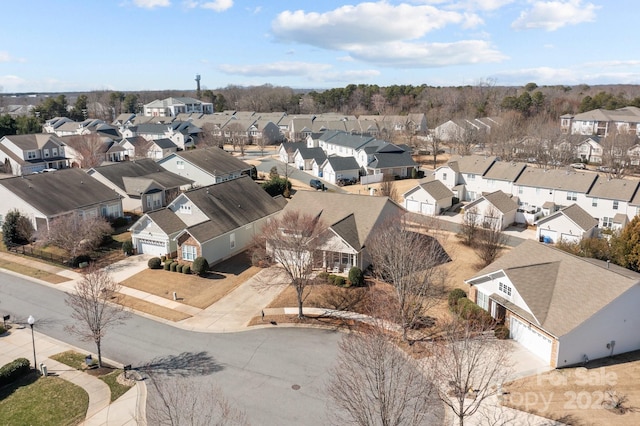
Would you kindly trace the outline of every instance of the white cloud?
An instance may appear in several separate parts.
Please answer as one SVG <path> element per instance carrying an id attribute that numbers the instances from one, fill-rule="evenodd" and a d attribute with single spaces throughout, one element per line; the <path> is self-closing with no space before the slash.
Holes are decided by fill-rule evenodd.
<path id="1" fill-rule="evenodd" d="M 487 42 L 479 40 L 468 40 L 450 43 L 414 43 L 394 42 L 385 44 L 376 49 L 370 49 L 366 47 L 353 48 L 350 53 L 354 58 L 384 66 L 391 66 L 409 68 L 438 67 L 454 65 L 499 62 L 507 58 L 504 54 L 492 48 Z"/>
<path id="2" fill-rule="evenodd" d="M 455 10 L 471 10 L 492 11 L 503 7 L 514 2 L 516 0 L 465 0 L 461 1 L 447 0 L 413 0 L 414 3 L 438 5 L 444 8 Z"/>
<path id="3" fill-rule="evenodd" d="M 572 68 L 561 68 L 543 67 L 515 70 L 499 72 L 493 75 L 500 84 L 507 85 L 519 85 L 533 81 L 540 85 L 553 85 L 560 84 L 567 85 L 590 84 L 610 84 L 615 81 L 618 84 L 638 84 L 640 81 L 640 70 L 636 71 L 628 70 L 624 71 L 606 70 L 597 67 L 596 70 L 590 71 L 583 63 Z"/>
<path id="4" fill-rule="evenodd" d="M 235 75 L 252 76 L 299 76 L 306 75 L 313 72 L 324 71 L 330 69 L 332 65 L 316 63 L 296 62 L 286 62 L 278 62 L 247 65 L 241 65 L 221 64 L 218 69 L 226 73 Z"/>
<path id="5" fill-rule="evenodd" d="M 512 23 L 511 27 L 518 30 L 537 29 L 543 29 L 549 31 L 554 31 L 568 25 L 575 25 L 585 22 L 592 22 L 596 20 L 596 15 L 595 11 L 601 7 L 588 3 L 583 4 L 582 0 L 559 0 L 557 1 L 534 1 L 531 9 L 523 11 L 518 18 Z"/>
<path id="6" fill-rule="evenodd" d="M 25 62 L 27 61 L 23 58 L 16 58 L 10 55 L 9 52 L 5 51 L 0 51 L 0 63 L 17 62 Z"/>
<path id="7" fill-rule="evenodd" d="M 480 20 L 472 14 L 462 14 L 457 12 L 440 10 L 428 5 L 414 6 L 407 4 L 392 5 L 382 1 L 377 3 L 367 2 L 353 6 L 346 5 L 325 13 L 306 12 L 302 10 L 281 12 L 272 23 L 272 32 L 279 40 L 305 43 L 322 48 L 344 50 L 353 45 L 366 45 L 372 48 L 371 44 L 383 42 L 418 39 L 430 32 L 452 24 L 463 24 L 472 25 Z"/>
<path id="8" fill-rule="evenodd" d="M 352 83 L 355 81 L 363 81 L 372 79 L 379 76 L 381 73 L 376 70 L 346 70 L 348 71 L 320 73 L 311 75 L 310 80 L 315 82 L 336 83 Z"/>
<path id="9" fill-rule="evenodd" d="M 170 0 L 133 0 L 134 5 L 138 7 L 144 8 L 151 9 L 158 7 L 167 7 L 171 5 L 171 4 Z"/>
<path id="10" fill-rule="evenodd" d="M 209 9 L 218 12 L 222 12 L 227 10 L 231 8 L 234 4 L 233 0 L 217 0 L 211 1 L 204 2 L 199 6 L 205 9 Z"/>

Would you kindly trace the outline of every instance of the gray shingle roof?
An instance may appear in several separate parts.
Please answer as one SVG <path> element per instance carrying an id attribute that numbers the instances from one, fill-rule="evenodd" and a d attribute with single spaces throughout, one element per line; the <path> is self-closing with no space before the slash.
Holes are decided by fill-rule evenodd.
<path id="1" fill-rule="evenodd" d="M 192 226 L 187 229 L 192 236 L 201 243 L 275 213 L 284 207 L 285 201 L 282 197 L 273 198 L 258 184 L 246 175 L 240 178 L 185 192 L 185 196 L 193 202 L 209 219 L 202 223 Z"/>
<path id="2" fill-rule="evenodd" d="M 163 187 L 167 189 L 180 187 L 186 185 L 192 184 L 194 181 L 166 170 L 161 167 L 153 159 L 140 159 L 140 160 L 121 162 L 93 168 L 89 172 L 94 172 L 98 173 L 118 187 L 128 193 L 123 177 L 134 178 L 146 178 L 156 182 Z"/>
<path id="3" fill-rule="evenodd" d="M 81 169 L 72 168 L 59 170 L 49 173 L 37 174 L 0 180 L 0 185 L 5 187 L 14 194 L 47 216 L 51 217 L 101 203 L 117 200 L 121 197 L 112 189 L 90 176 Z"/>
<path id="4" fill-rule="evenodd" d="M 500 180 L 505 181 L 514 182 L 518 177 L 524 170 L 527 165 L 525 163 L 509 162 L 496 161 L 484 175 L 484 178 L 489 179 Z"/>
<path id="5" fill-rule="evenodd" d="M 572 204 L 544 218 L 540 219 L 537 223 L 542 224 L 547 222 L 562 215 L 567 217 L 583 230 L 589 230 L 598 225 L 598 221 L 582 208 L 576 204 Z"/>
<path id="6" fill-rule="evenodd" d="M 223 174 L 246 170 L 250 170 L 251 166 L 219 148 L 214 147 L 212 148 L 198 149 L 186 151 L 180 151 L 173 154 L 187 161 L 211 174 Z"/>
<path id="7" fill-rule="evenodd" d="M 446 187 L 441 181 L 437 180 L 434 180 L 423 183 L 418 186 L 423 189 L 432 197 L 436 200 L 440 200 L 454 196 L 453 192 Z"/>
<path id="8" fill-rule="evenodd" d="M 555 189 L 582 193 L 586 193 L 590 190 L 597 178 L 597 174 L 588 172 L 581 172 L 558 169 L 546 170 L 539 168 L 527 167 L 514 183 L 516 185 L 526 186 L 536 188 L 540 188 Z"/>
<path id="9" fill-rule="evenodd" d="M 599 176 L 587 195 L 589 197 L 618 200 L 628 202 L 632 200 L 638 188 L 640 181 L 624 179 L 607 179 Z"/>
<path id="10" fill-rule="evenodd" d="M 538 326 L 556 337 L 566 335 L 640 282 L 640 274 L 612 265 L 593 259 L 581 258 L 532 240 L 526 240 L 466 281 L 472 285 L 475 280 L 500 271 L 504 272 L 532 312 Z"/>
<path id="11" fill-rule="evenodd" d="M 326 160 L 331 166 L 334 171 L 339 171 L 356 170 L 360 168 L 360 167 L 354 157 L 349 157 L 329 156 Z"/>
<path id="12" fill-rule="evenodd" d="M 173 212 L 169 209 L 162 209 L 151 212 L 145 214 L 168 235 L 176 233 L 186 228 L 186 224 Z"/>
<path id="13" fill-rule="evenodd" d="M 456 165 L 449 164 L 452 169 L 457 172 L 468 174 L 484 175 L 488 171 L 491 166 L 498 158 L 494 156 L 468 155 L 470 156 L 453 156 L 449 162 L 450 163 L 456 162 Z"/>
<path id="14" fill-rule="evenodd" d="M 518 206 L 517 202 L 509 195 L 499 190 L 492 193 L 486 194 L 470 203 L 465 208 L 471 208 L 478 204 L 484 200 L 488 201 L 491 204 L 497 209 L 504 214 L 516 210 Z"/>

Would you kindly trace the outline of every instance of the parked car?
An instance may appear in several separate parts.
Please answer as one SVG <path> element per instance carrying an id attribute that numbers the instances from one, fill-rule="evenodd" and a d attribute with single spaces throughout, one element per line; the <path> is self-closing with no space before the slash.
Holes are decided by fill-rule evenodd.
<path id="1" fill-rule="evenodd" d="M 585 169 L 587 168 L 585 164 L 583 163 L 573 163 L 570 165 L 572 168 L 579 169 Z"/>
<path id="2" fill-rule="evenodd" d="M 320 180 L 316 179 L 311 179 L 310 181 L 310 185 L 311 187 L 316 189 L 317 190 L 324 190 L 324 185 Z"/>
<path id="3" fill-rule="evenodd" d="M 613 172 L 613 169 L 609 167 L 605 166 L 599 166 L 597 169 L 598 172 L 604 172 L 606 173 Z"/>

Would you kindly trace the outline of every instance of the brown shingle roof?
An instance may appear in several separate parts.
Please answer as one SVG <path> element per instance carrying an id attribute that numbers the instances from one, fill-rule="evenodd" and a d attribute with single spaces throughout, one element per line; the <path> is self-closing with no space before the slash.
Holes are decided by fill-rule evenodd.
<path id="1" fill-rule="evenodd" d="M 597 178 L 597 174 L 586 172 L 581 172 L 558 169 L 545 170 L 539 168 L 527 167 L 514 183 L 516 185 L 540 188 L 555 189 L 583 193 L 588 193 Z"/>
<path id="2" fill-rule="evenodd" d="M 524 170 L 527 165 L 525 163 L 509 162 L 505 162 L 497 161 L 492 164 L 490 169 L 484 174 L 484 178 L 491 179 L 507 181 L 511 182 L 515 181 L 518 177 Z"/>
<path id="3" fill-rule="evenodd" d="M 640 182 L 636 180 L 624 179 L 607 179 L 602 177 L 598 177 L 588 194 L 588 197 L 619 200 L 628 202 L 632 200 Z"/>
<path id="4" fill-rule="evenodd" d="M 223 174 L 246 170 L 250 170 L 251 166 L 219 148 L 215 148 L 198 149 L 187 151 L 181 151 L 174 154 L 202 169 L 212 174 Z"/>
<path id="5" fill-rule="evenodd" d="M 538 326 L 557 337 L 567 334 L 640 282 L 640 274 L 596 260 L 578 257 L 541 243 L 530 240 L 526 240 L 490 265 L 484 268 L 466 282 L 472 285 L 476 279 L 482 280 L 486 275 L 502 271 L 510 280 L 535 318 Z"/>
<path id="6" fill-rule="evenodd" d="M 542 219 L 537 223 L 541 224 L 548 221 L 561 215 L 563 215 L 567 217 L 582 229 L 586 231 L 598 225 L 598 221 L 582 208 L 576 204 L 573 204 L 569 206 L 562 209 L 557 212 Z"/>

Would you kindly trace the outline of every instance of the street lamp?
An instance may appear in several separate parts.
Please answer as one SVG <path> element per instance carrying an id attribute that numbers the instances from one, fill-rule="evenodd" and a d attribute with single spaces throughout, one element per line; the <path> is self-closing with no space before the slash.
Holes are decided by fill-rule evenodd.
<path id="1" fill-rule="evenodd" d="M 34 370 L 37 370 L 36 356 L 35 343 L 33 328 L 33 326 L 35 322 L 35 318 L 31 315 L 30 315 L 27 320 L 28 323 L 31 329 L 32 339 L 33 352 L 34 366 Z"/>

